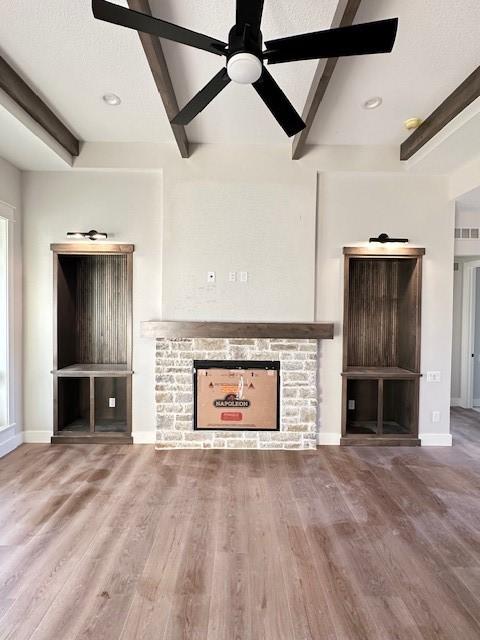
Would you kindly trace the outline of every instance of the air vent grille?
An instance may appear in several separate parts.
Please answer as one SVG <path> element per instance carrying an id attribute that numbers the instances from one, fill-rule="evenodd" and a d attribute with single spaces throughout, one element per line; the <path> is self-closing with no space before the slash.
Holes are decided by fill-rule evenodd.
<path id="1" fill-rule="evenodd" d="M 480 228 L 455 228 L 455 239 L 480 239 Z"/>

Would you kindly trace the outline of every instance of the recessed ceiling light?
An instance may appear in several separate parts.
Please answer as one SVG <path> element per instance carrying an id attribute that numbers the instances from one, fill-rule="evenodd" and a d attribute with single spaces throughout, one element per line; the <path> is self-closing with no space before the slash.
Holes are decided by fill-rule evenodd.
<path id="1" fill-rule="evenodd" d="M 103 95 L 103 101 L 107 104 L 111 106 L 117 106 L 121 104 L 121 100 L 120 97 L 115 94 L 111 93 L 106 93 L 108 94 Z"/>
<path id="2" fill-rule="evenodd" d="M 377 96 L 376 96 L 367 100 L 363 103 L 363 107 L 368 110 L 374 109 L 379 107 L 382 103 L 383 101 L 381 97 Z"/>

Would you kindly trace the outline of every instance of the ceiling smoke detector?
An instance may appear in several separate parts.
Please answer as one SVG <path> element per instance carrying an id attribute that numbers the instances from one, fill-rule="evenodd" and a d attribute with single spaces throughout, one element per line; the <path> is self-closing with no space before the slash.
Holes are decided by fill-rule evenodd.
<path id="1" fill-rule="evenodd" d="M 403 124 L 404 124 L 405 128 L 409 131 L 417 129 L 422 123 L 422 122 L 421 118 L 417 117 L 413 117 L 405 120 Z"/>

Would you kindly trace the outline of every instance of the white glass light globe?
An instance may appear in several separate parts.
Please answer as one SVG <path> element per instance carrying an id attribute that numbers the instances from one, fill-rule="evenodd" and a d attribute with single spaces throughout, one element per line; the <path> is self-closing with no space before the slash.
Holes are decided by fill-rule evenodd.
<path id="1" fill-rule="evenodd" d="M 244 52 L 233 55 L 228 61 L 227 66 L 227 71 L 228 75 L 232 81 L 242 84 L 251 84 L 255 82 L 260 78 L 262 71 L 262 63 L 257 57 L 249 53 Z"/>

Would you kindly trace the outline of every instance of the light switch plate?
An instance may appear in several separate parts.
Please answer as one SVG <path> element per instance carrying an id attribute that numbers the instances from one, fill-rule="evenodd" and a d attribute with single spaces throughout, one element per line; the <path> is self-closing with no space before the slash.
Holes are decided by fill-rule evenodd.
<path id="1" fill-rule="evenodd" d="M 348 410 L 355 410 L 355 400 L 351 399 L 353 400 L 348 400 Z"/>
<path id="2" fill-rule="evenodd" d="M 116 404 L 116 399 L 114 397 L 110 397 L 109 400 L 109 408 L 115 408 Z"/>
<path id="3" fill-rule="evenodd" d="M 230 271 L 229 274 L 229 282 L 236 282 L 236 272 L 234 271 Z"/>
<path id="4" fill-rule="evenodd" d="M 241 271 L 239 275 L 240 275 L 240 281 L 243 282 L 247 282 L 248 280 L 248 272 L 246 271 Z"/>
<path id="5" fill-rule="evenodd" d="M 432 423 L 439 423 L 440 421 L 440 412 L 438 411 L 433 411 L 432 414 Z"/>
<path id="6" fill-rule="evenodd" d="M 439 371 L 428 371 L 427 374 L 427 382 L 440 382 L 441 378 L 441 372 Z"/>
<path id="7" fill-rule="evenodd" d="M 213 271 L 209 271 L 211 272 L 207 272 L 207 282 L 214 283 L 216 280 L 216 273 Z"/>

